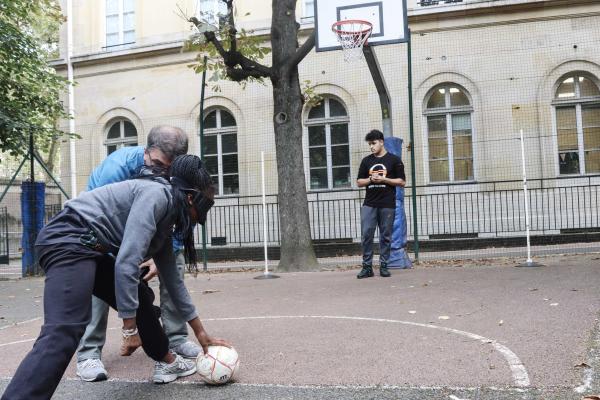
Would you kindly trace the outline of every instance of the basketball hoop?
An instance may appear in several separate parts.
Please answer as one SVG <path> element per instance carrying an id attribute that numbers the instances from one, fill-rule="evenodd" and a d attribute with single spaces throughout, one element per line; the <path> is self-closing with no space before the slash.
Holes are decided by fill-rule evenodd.
<path id="1" fill-rule="evenodd" d="M 331 30 L 335 33 L 344 53 L 344 59 L 346 62 L 350 62 L 362 59 L 363 55 L 362 51 L 363 45 L 367 44 L 367 41 L 372 31 L 373 26 L 370 22 L 362 20 L 343 20 L 333 23 Z"/>

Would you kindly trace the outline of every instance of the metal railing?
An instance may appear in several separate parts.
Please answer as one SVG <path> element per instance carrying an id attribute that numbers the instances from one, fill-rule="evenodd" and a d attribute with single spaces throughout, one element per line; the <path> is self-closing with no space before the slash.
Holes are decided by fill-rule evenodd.
<path id="1" fill-rule="evenodd" d="M 420 240 L 468 237 L 504 237 L 525 235 L 525 204 L 521 180 L 482 182 L 421 186 L 416 188 Z M 600 176 L 587 176 L 550 179 L 528 180 L 532 235 L 541 235 L 600 230 Z M 312 236 L 315 241 L 360 241 L 360 211 L 365 190 L 349 189 L 308 193 L 308 199 Z M 263 242 L 261 196 L 219 198 L 210 213 L 207 223 L 208 245 L 251 245 Z M 279 244 L 278 196 L 267 196 L 268 244 Z M 412 224 L 411 191 L 406 189 L 404 200 L 409 239 L 412 239 Z"/>
<path id="2" fill-rule="evenodd" d="M 0 264 L 9 264 L 9 248 L 8 225 L 8 214 L 7 207 L 0 207 Z"/>

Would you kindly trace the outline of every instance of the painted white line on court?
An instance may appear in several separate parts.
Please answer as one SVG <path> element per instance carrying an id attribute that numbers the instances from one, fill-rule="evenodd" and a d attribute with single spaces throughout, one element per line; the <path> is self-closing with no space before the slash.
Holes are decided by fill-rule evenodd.
<path id="1" fill-rule="evenodd" d="M 11 345 L 23 343 L 35 341 L 38 338 L 34 338 L 32 339 L 28 339 L 17 341 L 6 343 L 4 343 L 0 344 L 0 347 L 3 347 Z"/>
<path id="2" fill-rule="evenodd" d="M 2 327 L 0 327 L 0 330 L 2 330 L 10 328 L 16 326 L 21 325 L 39 320 L 42 318 L 40 317 L 36 317 L 38 318 L 35 318 L 19 322 L 9 325 Z"/>
<path id="3" fill-rule="evenodd" d="M 514 384 L 520 387 L 526 387 L 530 386 L 530 381 L 526 369 L 516 354 L 507 347 L 494 340 L 472 333 L 455 329 L 438 326 L 407 321 L 387 319 L 360 317 L 336 316 L 300 315 L 302 316 L 264 316 L 242 317 L 233 317 L 219 318 L 203 319 L 203 321 L 224 321 L 247 320 L 287 319 L 330 319 L 377 322 L 394 323 L 445 331 L 463 336 L 484 343 L 491 344 L 505 359 L 511 371 Z"/>

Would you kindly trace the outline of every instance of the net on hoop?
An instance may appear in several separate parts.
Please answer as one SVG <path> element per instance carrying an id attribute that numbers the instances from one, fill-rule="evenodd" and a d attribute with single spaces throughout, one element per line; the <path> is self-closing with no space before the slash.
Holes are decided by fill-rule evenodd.
<path id="1" fill-rule="evenodd" d="M 344 53 L 344 61 L 349 62 L 359 60 L 363 58 L 362 47 L 367 41 L 372 31 L 373 26 L 370 22 L 362 20 L 343 20 L 335 22 L 332 26 L 332 31 L 335 33 Z"/>

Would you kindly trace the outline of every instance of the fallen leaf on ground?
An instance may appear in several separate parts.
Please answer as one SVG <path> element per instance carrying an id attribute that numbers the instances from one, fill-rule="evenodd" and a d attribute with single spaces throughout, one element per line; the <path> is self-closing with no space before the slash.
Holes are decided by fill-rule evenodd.
<path id="1" fill-rule="evenodd" d="M 536 291 L 539 289 L 537 288 L 529 288 L 530 291 Z"/>
<path id="2" fill-rule="evenodd" d="M 574 366 L 576 368 L 590 368 L 590 366 L 584 362 L 581 363 Z"/>
<path id="3" fill-rule="evenodd" d="M 600 396 L 592 395 L 588 395 L 590 396 L 583 397 L 582 400 L 600 400 Z"/>
<path id="4" fill-rule="evenodd" d="M 202 292 L 202 294 L 209 294 L 213 293 L 220 292 L 220 290 L 207 289 Z"/>

